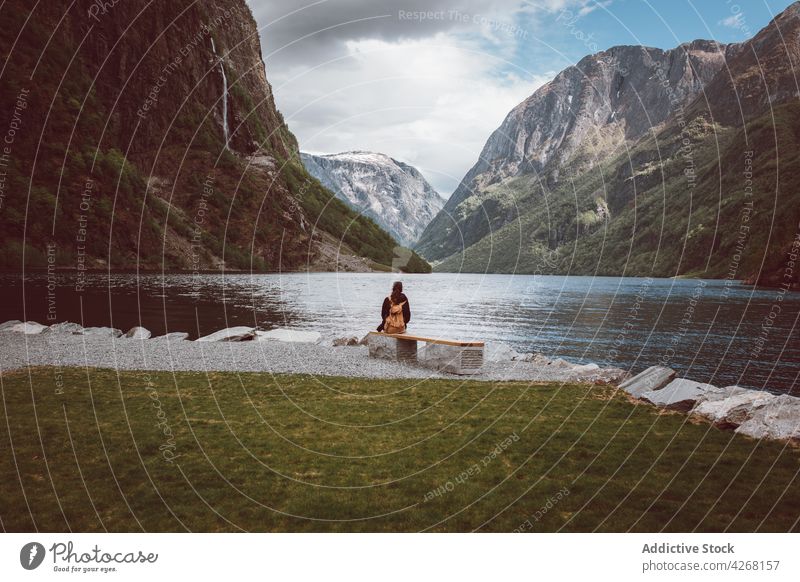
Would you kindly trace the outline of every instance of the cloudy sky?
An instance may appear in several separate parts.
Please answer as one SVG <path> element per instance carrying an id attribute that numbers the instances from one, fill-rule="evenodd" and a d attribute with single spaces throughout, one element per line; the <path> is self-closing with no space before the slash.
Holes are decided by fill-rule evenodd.
<path id="1" fill-rule="evenodd" d="M 382 152 L 418 167 L 445 199 L 475 162 L 490 133 L 498 127 L 508 111 L 563 69 L 591 52 L 622 44 L 639 44 L 667 48 L 698 38 L 712 38 L 724 42 L 740 42 L 756 33 L 790 3 L 786 0 L 291 0 L 248 0 L 259 26 L 267 72 L 279 106 L 305 152 L 330 153 L 359 149 Z"/>

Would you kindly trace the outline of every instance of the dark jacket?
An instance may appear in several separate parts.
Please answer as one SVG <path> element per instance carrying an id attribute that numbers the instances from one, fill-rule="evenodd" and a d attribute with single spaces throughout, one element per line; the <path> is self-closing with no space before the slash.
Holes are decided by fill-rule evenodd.
<path id="1" fill-rule="evenodd" d="M 379 332 L 383 331 L 385 321 L 390 312 L 391 304 L 389 297 L 384 299 L 381 312 L 381 322 L 377 329 Z M 411 314 L 408 299 L 402 292 L 400 296 L 402 302 L 404 302 L 403 309 L 403 318 L 406 325 L 407 325 L 411 318 Z"/>

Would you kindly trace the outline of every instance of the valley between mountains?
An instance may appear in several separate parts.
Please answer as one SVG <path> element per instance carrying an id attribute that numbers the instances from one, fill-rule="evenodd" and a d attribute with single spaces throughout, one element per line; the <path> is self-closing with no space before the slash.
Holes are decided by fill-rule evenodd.
<path id="1" fill-rule="evenodd" d="M 120 269 L 216 271 L 383 270 L 510 273 L 724 278 L 799 288 L 800 269 L 789 269 L 800 248 L 800 88 L 794 72 L 800 60 L 800 2 L 790 6 L 750 40 L 734 45 L 699 39 L 668 50 L 638 46 L 616 46 L 584 58 L 564 70 L 513 109 L 487 141 L 479 157 L 452 195 L 437 193 L 418 169 L 385 153 L 360 150 L 329 154 L 303 152 L 276 106 L 261 53 L 260 33 L 245 0 L 179 0 L 152 15 L 137 2 L 125 3 L 87 20 L 92 2 L 78 0 L 65 11 L 54 2 L 29 23 L 27 3 L 11 0 L 13 18 L 0 31 L 6 63 L 0 103 L 16 130 L 13 148 L 2 157 L 3 195 L 0 216 L 0 266 L 7 268 Z M 16 33 L 30 27 L 24 43 L 14 45 Z"/>

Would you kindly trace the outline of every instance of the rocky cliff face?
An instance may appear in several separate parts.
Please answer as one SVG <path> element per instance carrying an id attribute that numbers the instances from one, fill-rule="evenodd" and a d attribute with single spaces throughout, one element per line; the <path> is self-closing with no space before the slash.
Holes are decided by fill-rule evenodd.
<path id="1" fill-rule="evenodd" d="M 63 63 L 58 53 L 76 57 L 75 62 L 61 71 L 67 83 L 77 85 L 74 97 L 98 107 L 103 115 L 103 131 L 95 137 L 134 156 L 151 156 L 160 148 L 184 144 L 183 139 L 222 141 L 227 131 L 229 149 L 242 153 L 251 153 L 263 148 L 285 157 L 297 149 L 297 144 L 276 108 L 261 56 L 259 34 L 245 1 L 178 0 L 157 5 L 140 1 L 105 3 L 88 0 L 74 2 L 51 2 L 33 12 L 31 28 L 22 30 L 22 42 L 29 43 L 29 50 L 43 50 L 43 66 L 54 69 Z M 55 34 L 50 43 L 42 43 L 36 32 Z"/>
<path id="2" fill-rule="evenodd" d="M 428 258 L 441 259 L 477 241 L 485 234 L 474 220 L 483 210 L 472 203 L 469 211 L 459 207 L 466 200 L 511 177 L 527 174 L 548 173 L 547 179 L 558 181 L 561 167 L 572 161 L 578 162 L 580 170 L 589 169 L 625 143 L 630 142 L 655 129 L 678 110 L 688 104 L 723 67 L 726 47 L 712 41 L 695 41 L 668 51 L 638 46 L 619 46 L 584 58 L 577 65 L 567 68 L 510 112 L 502 124 L 489 138 L 478 161 L 465 177 L 448 202 L 443 213 L 432 222 L 419 241 L 418 247 Z M 471 227 L 462 231 L 452 221 L 452 216 L 464 216 Z M 492 223 L 495 229 L 505 221 Z"/>
<path id="3" fill-rule="evenodd" d="M 12 268 L 45 264 L 51 253 L 62 268 L 125 267 L 201 269 L 295 269 L 311 263 L 316 268 L 336 268 L 336 263 L 319 263 L 331 244 L 342 243 L 342 251 L 367 258 L 347 264 L 393 263 L 395 240 L 336 200 L 301 167 L 296 140 L 276 108 L 262 59 L 258 29 L 244 0 L 200 0 L 100 2 L 86 0 L 31 3 L 13 0 L 0 5 L 0 45 L 6 65 L 0 84 L 0 110 L 5 116 L 24 100 L 13 147 L 3 165 L 6 176 L 0 219 L 2 223 L 0 265 Z"/>
<path id="4" fill-rule="evenodd" d="M 371 218 L 404 245 L 412 245 L 445 203 L 416 168 L 379 153 L 356 151 L 321 156 L 303 153 L 301 157 L 306 169 L 324 185 L 353 208 Z"/>
<path id="5" fill-rule="evenodd" d="M 772 107 L 800 99 L 800 83 L 797 78 L 798 58 L 800 54 L 800 3 L 795 2 L 780 14 L 768 25 L 747 42 L 729 46 L 726 52 L 726 68 L 709 83 L 703 99 L 697 99 L 690 114 L 709 112 L 715 122 L 728 126 L 740 126 L 753 119 L 768 113 Z"/>
<path id="6" fill-rule="evenodd" d="M 480 158 L 441 212 L 425 231 L 416 247 L 443 270 L 465 269 L 475 271 L 669 276 L 683 274 L 762 280 L 765 269 L 772 279 L 785 273 L 787 251 L 800 227 L 800 174 L 800 98 L 795 70 L 800 58 L 800 3 L 794 3 L 747 43 L 726 46 L 699 40 L 668 51 L 635 47 L 618 47 L 586 58 L 563 72 L 512 111 L 488 141 Z"/>

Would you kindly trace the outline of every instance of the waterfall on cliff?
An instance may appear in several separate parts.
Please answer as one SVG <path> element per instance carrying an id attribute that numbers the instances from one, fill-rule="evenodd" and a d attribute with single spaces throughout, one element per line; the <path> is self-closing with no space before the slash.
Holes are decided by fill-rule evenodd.
<path id="1" fill-rule="evenodd" d="M 212 51 L 218 62 L 222 77 L 223 83 L 223 90 L 222 101 L 223 109 L 222 116 L 224 140 L 225 148 L 228 149 L 229 140 L 228 119 L 228 112 L 227 99 L 228 87 L 226 74 L 222 58 L 217 55 L 213 38 L 211 38 L 211 43 Z"/>

